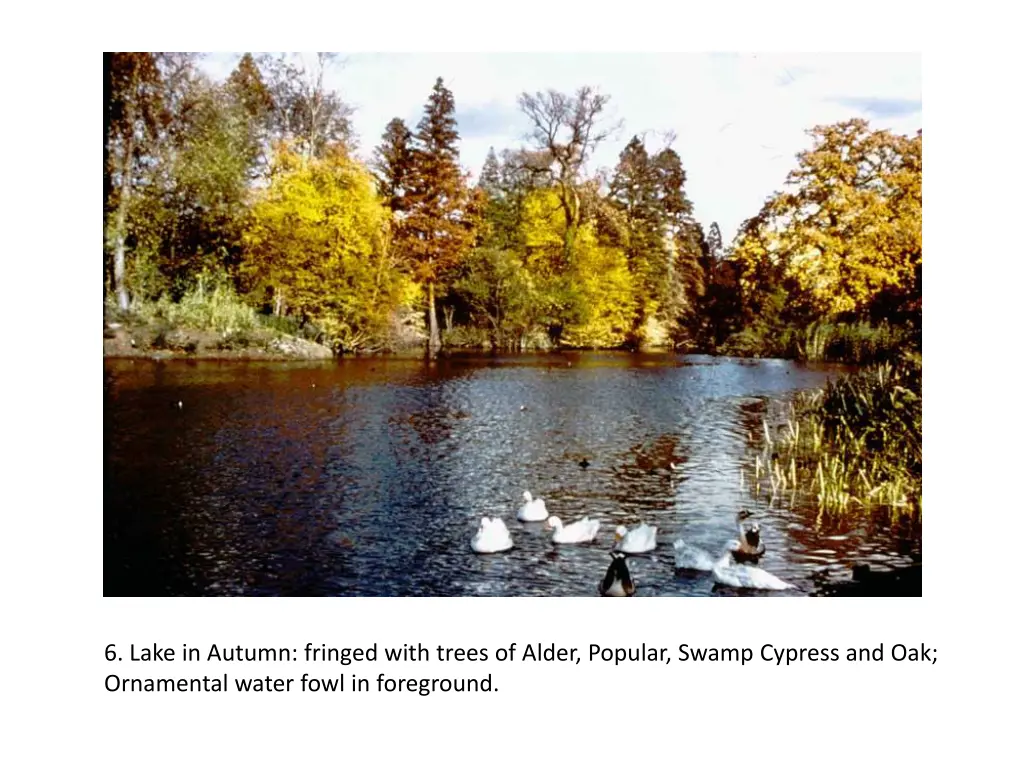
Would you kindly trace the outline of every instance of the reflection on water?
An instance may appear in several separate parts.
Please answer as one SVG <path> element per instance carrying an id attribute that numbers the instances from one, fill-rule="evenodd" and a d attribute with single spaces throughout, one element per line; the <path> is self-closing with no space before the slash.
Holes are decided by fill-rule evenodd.
<path id="1" fill-rule="evenodd" d="M 735 513 L 741 506 L 753 510 L 768 550 L 760 565 L 808 594 L 831 579 L 847 578 L 853 562 L 885 568 L 920 560 L 920 534 L 892 525 L 887 514 L 875 519 L 824 520 L 808 500 L 757 501 L 739 483 L 749 430 L 758 428 L 765 399 L 820 385 L 838 369 L 775 361 L 751 361 L 691 356 L 586 353 L 509 358 L 461 357 L 438 361 L 380 359 L 308 364 L 106 360 L 105 365 L 104 575 L 106 595 L 594 595 L 606 569 L 615 525 L 657 524 L 659 548 L 629 561 L 641 595 L 732 594 L 714 586 L 710 575 L 691 576 L 674 571 L 672 542 L 677 538 L 716 553 L 735 535 Z M 557 547 L 542 524 L 516 522 L 515 511 L 527 488 L 566 523 L 586 514 L 603 522 L 595 544 Z M 481 557 L 470 550 L 469 541 L 481 516 L 502 515 L 517 546 L 511 552 Z"/>

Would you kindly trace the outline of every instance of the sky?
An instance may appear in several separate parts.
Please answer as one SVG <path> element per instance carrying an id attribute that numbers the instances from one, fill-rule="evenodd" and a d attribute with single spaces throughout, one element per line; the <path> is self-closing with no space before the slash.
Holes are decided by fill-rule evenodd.
<path id="1" fill-rule="evenodd" d="M 853 53 L 794 54 L 704 53 L 655 54 L 639 53 L 523 53 L 440 54 L 344 53 L 324 81 L 355 109 L 353 120 L 361 157 L 368 160 L 390 119 L 400 116 L 414 131 L 437 76 L 443 77 L 455 97 L 462 165 L 477 178 L 488 150 L 526 146 L 529 126 L 515 104 L 519 93 L 553 89 L 569 93 L 586 84 L 609 96 L 608 123 L 622 121 L 622 129 L 597 150 L 588 170 L 615 167 L 619 153 L 634 134 L 646 135 L 649 150 L 662 148 L 667 131 L 676 134 L 673 144 L 687 173 L 686 191 L 705 230 L 716 220 L 728 244 L 744 220 L 756 214 L 767 197 L 782 186 L 798 152 L 810 146 L 808 128 L 860 116 L 874 126 L 910 135 L 922 128 L 921 54 Z M 202 66 L 216 80 L 229 75 L 240 54 L 217 53 L 204 56 Z"/>

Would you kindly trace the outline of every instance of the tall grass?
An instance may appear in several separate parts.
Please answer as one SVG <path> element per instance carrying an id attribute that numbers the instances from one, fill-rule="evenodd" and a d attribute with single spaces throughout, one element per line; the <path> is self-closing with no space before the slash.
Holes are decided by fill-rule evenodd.
<path id="1" fill-rule="evenodd" d="M 791 325 L 767 327 L 752 326 L 731 336 L 723 346 L 722 352 L 733 355 L 789 358 L 818 362 L 824 361 L 869 364 L 896 360 L 911 343 L 910 332 L 903 327 L 883 323 L 874 326 L 869 323 L 817 322 L 805 328 Z"/>
<path id="2" fill-rule="evenodd" d="M 755 456 L 751 486 L 757 491 L 770 491 L 773 496 L 788 492 L 815 493 L 820 510 L 831 513 L 847 513 L 861 509 L 888 507 L 894 514 L 921 512 L 922 465 L 921 370 L 920 359 L 902 359 L 830 381 L 823 389 L 800 395 L 790 404 L 784 421 L 778 425 L 763 421 L 763 436 L 758 436 L 759 453 Z"/>
<path id="3" fill-rule="evenodd" d="M 164 321 L 170 325 L 199 330 L 212 330 L 228 335 L 252 330 L 260 326 L 256 311 L 239 297 L 227 278 L 209 273 L 204 273 L 198 276 L 194 285 L 184 294 L 179 302 L 174 302 L 165 294 L 156 302 L 139 305 L 136 309 L 138 315 L 149 322 Z"/>
<path id="4" fill-rule="evenodd" d="M 811 361 L 840 361 L 861 364 L 889 361 L 898 358 L 910 340 L 907 332 L 904 328 L 883 323 L 875 326 L 865 322 L 855 323 L 814 323 L 804 331 L 802 342 L 798 342 L 799 357 Z"/>

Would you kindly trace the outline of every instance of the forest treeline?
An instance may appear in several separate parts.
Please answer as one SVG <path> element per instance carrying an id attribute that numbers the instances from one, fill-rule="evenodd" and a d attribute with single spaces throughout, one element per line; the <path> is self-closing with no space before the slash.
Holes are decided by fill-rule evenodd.
<path id="1" fill-rule="evenodd" d="M 627 140 L 613 169 L 590 170 L 596 148 L 615 139 L 620 125 L 609 119 L 609 96 L 593 88 L 519 94 L 518 105 L 531 129 L 523 147 L 492 149 L 478 175 L 461 167 L 455 97 L 439 77 L 426 98 L 418 124 L 392 119 L 372 149 L 362 152 L 352 128 L 352 109 L 324 83 L 333 57 L 243 56 L 225 82 L 214 82 L 201 72 L 196 55 L 172 53 L 105 53 L 104 250 L 106 308 L 119 317 L 185 317 L 230 333 L 232 318 L 249 318 L 326 344 L 339 352 L 427 348 L 662 347 L 718 353 L 870 361 L 921 343 L 921 138 L 893 134 L 857 120 L 809 129 L 812 147 L 798 155 L 790 175 L 727 246 L 715 222 L 705 229 L 693 216 L 683 159 L 670 141 L 655 145 L 639 134 Z M 218 311 L 191 312 L 216 300 Z"/>

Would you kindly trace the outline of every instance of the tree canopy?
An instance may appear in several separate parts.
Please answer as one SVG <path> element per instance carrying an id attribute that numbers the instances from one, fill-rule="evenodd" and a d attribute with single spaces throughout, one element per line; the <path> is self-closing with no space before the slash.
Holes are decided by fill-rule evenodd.
<path id="1" fill-rule="evenodd" d="M 921 297 L 922 138 L 878 130 L 859 118 L 809 129 L 809 147 L 795 158 L 794 168 L 729 244 L 715 221 L 705 226 L 694 217 L 684 159 L 701 147 L 679 147 L 637 133 L 624 141 L 613 169 L 591 168 L 597 147 L 618 137 L 611 97 L 590 86 L 519 94 L 518 105 L 529 129 L 522 145 L 489 149 L 475 184 L 462 162 L 456 96 L 441 77 L 434 79 L 414 128 L 398 116 L 382 127 L 380 142 L 361 159 L 349 104 L 329 85 L 340 63 L 332 53 L 310 58 L 244 54 L 223 83 L 207 78 L 189 53 L 114 53 L 105 55 L 105 272 L 110 302 L 122 310 L 164 296 L 172 302 L 186 294 L 200 277 L 217 271 L 255 310 L 310 325 L 339 349 L 391 348 L 400 343 L 420 343 L 435 354 L 442 346 L 543 347 L 554 345 L 640 348 L 652 346 L 744 354 L 848 356 L 850 346 L 833 341 L 853 328 L 865 339 L 882 326 L 909 330 L 885 338 L 919 340 Z"/>

